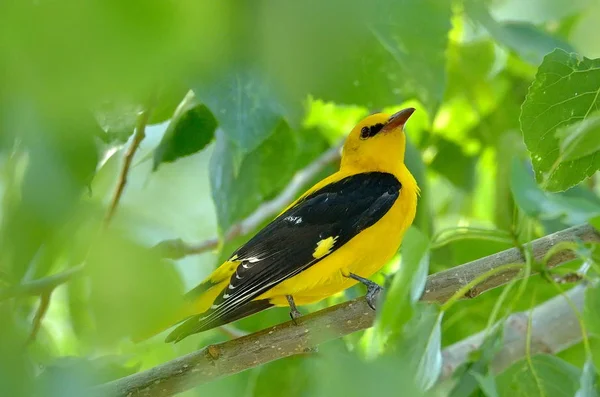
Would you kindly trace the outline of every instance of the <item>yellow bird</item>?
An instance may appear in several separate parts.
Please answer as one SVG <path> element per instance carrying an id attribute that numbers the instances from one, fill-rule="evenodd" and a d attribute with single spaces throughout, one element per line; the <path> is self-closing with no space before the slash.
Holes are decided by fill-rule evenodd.
<path id="1" fill-rule="evenodd" d="M 404 164 L 406 140 L 403 127 L 415 109 L 407 108 L 390 116 L 380 113 L 367 116 L 351 131 L 344 145 L 339 171 L 319 182 L 307 191 L 245 244 L 238 249 L 204 281 L 186 295 L 188 305 L 180 314 L 185 321 L 168 335 L 166 342 L 177 342 L 190 335 L 231 322 L 274 306 L 289 306 L 293 320 L 301 314 L 295 306 L 317 302 L 361 282 L 367 286 L 367 300 L 374 310 L 374 299 L 381 287 L 367 279 L 388 262 L 398 250 L 405 232 L 414 220 L 419 190 L 415 179 Z"/>

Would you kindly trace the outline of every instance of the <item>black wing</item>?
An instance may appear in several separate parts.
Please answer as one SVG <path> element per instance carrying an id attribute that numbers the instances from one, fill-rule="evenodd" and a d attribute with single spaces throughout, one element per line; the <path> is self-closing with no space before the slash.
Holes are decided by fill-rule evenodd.
<path id="1" fill-rule="evenodd" d="M 343 245 L 363 230 L 374 224 L 386 214 L 400 194 L 401 184 L 392 174 L 379 172 L 370 172 L 349 176 L 326 186 L 304 197 L 260 231 L 244 245 L 234 252 L 230 260 L 241 261 L 227 286 L 215 301 L 211 309 L 200 315 L 192 317 L 179 327 L 169 336 L 168 340 L 179 340 L 188 335 L 227 323 L 270 306 L 267 302 L 251 301 L 283 281 L 305 270 Z M 327 239 L 333 244 L 330 250 L 314 255 L 317 243 Z"/>

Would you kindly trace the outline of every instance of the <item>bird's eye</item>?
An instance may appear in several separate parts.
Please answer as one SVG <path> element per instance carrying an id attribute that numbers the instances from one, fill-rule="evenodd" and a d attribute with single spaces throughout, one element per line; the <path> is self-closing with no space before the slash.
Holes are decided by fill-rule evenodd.
<path id="1" fill-rule="evenodd" d="M 370 135 L 370 131 L 369 127 L 365 127 L 367 126 L 363 127 L 362 126 L 361 132 L 361 136 L 360 134 L 361 139 L 365 139 L 369 137 Z"/>

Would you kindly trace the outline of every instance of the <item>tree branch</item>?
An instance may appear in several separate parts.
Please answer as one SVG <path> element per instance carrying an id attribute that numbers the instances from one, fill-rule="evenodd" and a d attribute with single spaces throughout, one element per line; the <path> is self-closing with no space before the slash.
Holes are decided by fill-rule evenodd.
<path id="1" fill-rule="evenodd" d="M 142 110 L 138 116 L 134 135 L 130 145 L 124 156 L 123 164 L 114 194 L 105 217 L 104 222 L 105 226 L 108 226 L 114 215 L 121 198 L 127 182 L 127 177 L 134 157 L 142 141 L 145 137 L 145 130 L 151 114 L 154 100 L 152 99 L 146 107 Z"/>
<path id="2" fill-rule="evenodd" d="M 249 233 L 254 230 L 266 220 L 271 218 L 278 214 L 281 210 L 295 199 L 303 187 L 312 180 L 329 164 L 340 158 L 340 151 L 341 143 L 331 148 L 325 152 L 309 165 L 296 173 L 289 184 L 273 199 L 264 203 L 260 206 L 249 216 L 245 219 L 231 227 L 224 236 L 223 241 L 228 242 L 235 238 Z M 221 241 L 216 237 L 194 244 L 188 244 L 180 239 L 166 240 L 155 245 L 153 249 L 159 251 L 164 258 L 178 259 L 190 255 L 199 254 L 208 251 L 217 247 Z"/>
<path id="3" fill-rule="evenodd" d="M 439 272 L 429 277 L 425 289 L 423 299 L 429 301 L 444 302 L 452 296 L 460 289 L 479 276 L 491 270 L 507 264 L 518 263 L 524 263 L 525 259 L 519 248 L 512 248 L 490 256 Z M 531 245 L 534 259 L 540 261 L 550 248 L 561 242 L 567 241 L 600 242 L 600 236 L 591 225 L 581 225 L 566 229 L 533 241 Z M 494 275 L 470 290 L 466 297 L 473 298 L 485 291 L 507 283 L 518 275 L 520 269 L 511 268 Z M 564 250 L 558 252 L 549 259 L 547 266 L 551 268 L 575 258 L 575 254 L 569 250 Z M 532 268 L 532 275 L 536 273 Z"/>
<path id="4" fill-rule="evenodd" d="M 95 387 L 94 391 L 100 395 L 121 396 L 170 396 L 201 384 L 282 358 L 303 353 L 324 342 L 344 336 L 370 327 L 374 321 L 375 315 L 363 298 L 346 302 L 296 319 L 298 326 L 289 321 L 231 341 L 208 346 L 200 350 L 145 371 Z M 444 301 L 475 277 L 503 265 L 524 262 L 518 250 L 510 249 L 449 270 L 429 276 L 425 292 L 421 300 L 428 301 Z M 555 244 L 562 241 L 600 241 L 600 237 L 590 225 L 581 225 L 535 240 L 532 244 L 536 258 L 542 256 Z M 478 294 L 506 283 L 517 274 L 513 272 L 491 277 L 476 287 Z M 573 258 L 571 253 L 559 252 L 553 257 L 551 265 L 556 266 Z"/>
<path id="5" fill-rule="evenodd" d="M 545 353 L 554 354 L 564 350 L 581 341 L 583 336 L 577 316 L 571 304 L 581 313 L 583 308 L 585 287 L 582 285 L 578 285 L 562 295 L 557 296 L 536 307 L 531 311 L 515 313 L 509 316 L 504 324 L 503 347 L 495 356 L 491 364 L 492 371 L 498 373 L 526 355 L 527 326 L 531 315 L 531 354 Z M 457 367 L 467 360 L 470 353 L 478 349 L 484 341 L 486 331 L 482 331 L 452 345 L 444 349 L 442 353 L 443 358 L 442 379 L 450 377 Z"/>

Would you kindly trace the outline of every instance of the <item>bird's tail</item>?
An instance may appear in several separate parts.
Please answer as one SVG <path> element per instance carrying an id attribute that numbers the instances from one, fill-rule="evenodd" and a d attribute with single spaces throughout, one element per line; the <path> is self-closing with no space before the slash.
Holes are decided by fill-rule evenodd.
<path id="1" fill-rule="evenodd" d="M 204 320 L 203 317 L 207 317 L 205 313 L 199 315 L 195 315 L 188 318 L 168 335 L 164 342 L 178 342 L 189 335 L 205 331 L 240 319 L 274 306 L 268 299 L 260 300 L 251 301 L 230 312 L 223 316 L 208 320 Z"/>
<path id="2" fill-rule="evenodd" d="M 228 280 L 224 279 L 219 282 L 215 283 L 209 279 L 200 284 L 186 294 L 180 307 L 173 311 L 172 315 L 169 316 L 154 324 L 155 325 L 136 332 L 130 337 L 134 343 L 138 343 L 154 336 L 173 326 L 191 318 L 201 315 L 209 310 L 216 296 L 227 286 Z"/>
<path id="3" fill-rule="evenodd" d="M 179 310 L 175 311 L 173 315 L 163 319 L 150 328 L 142 330 L 138 330 L 131 336 L 131 340 L 135 343 L 139 343 L 150 338 L 183 321 L 189 318 L 195 314 L 192 309 L 193 309 L 192 305 L 187 304 Z"/>

